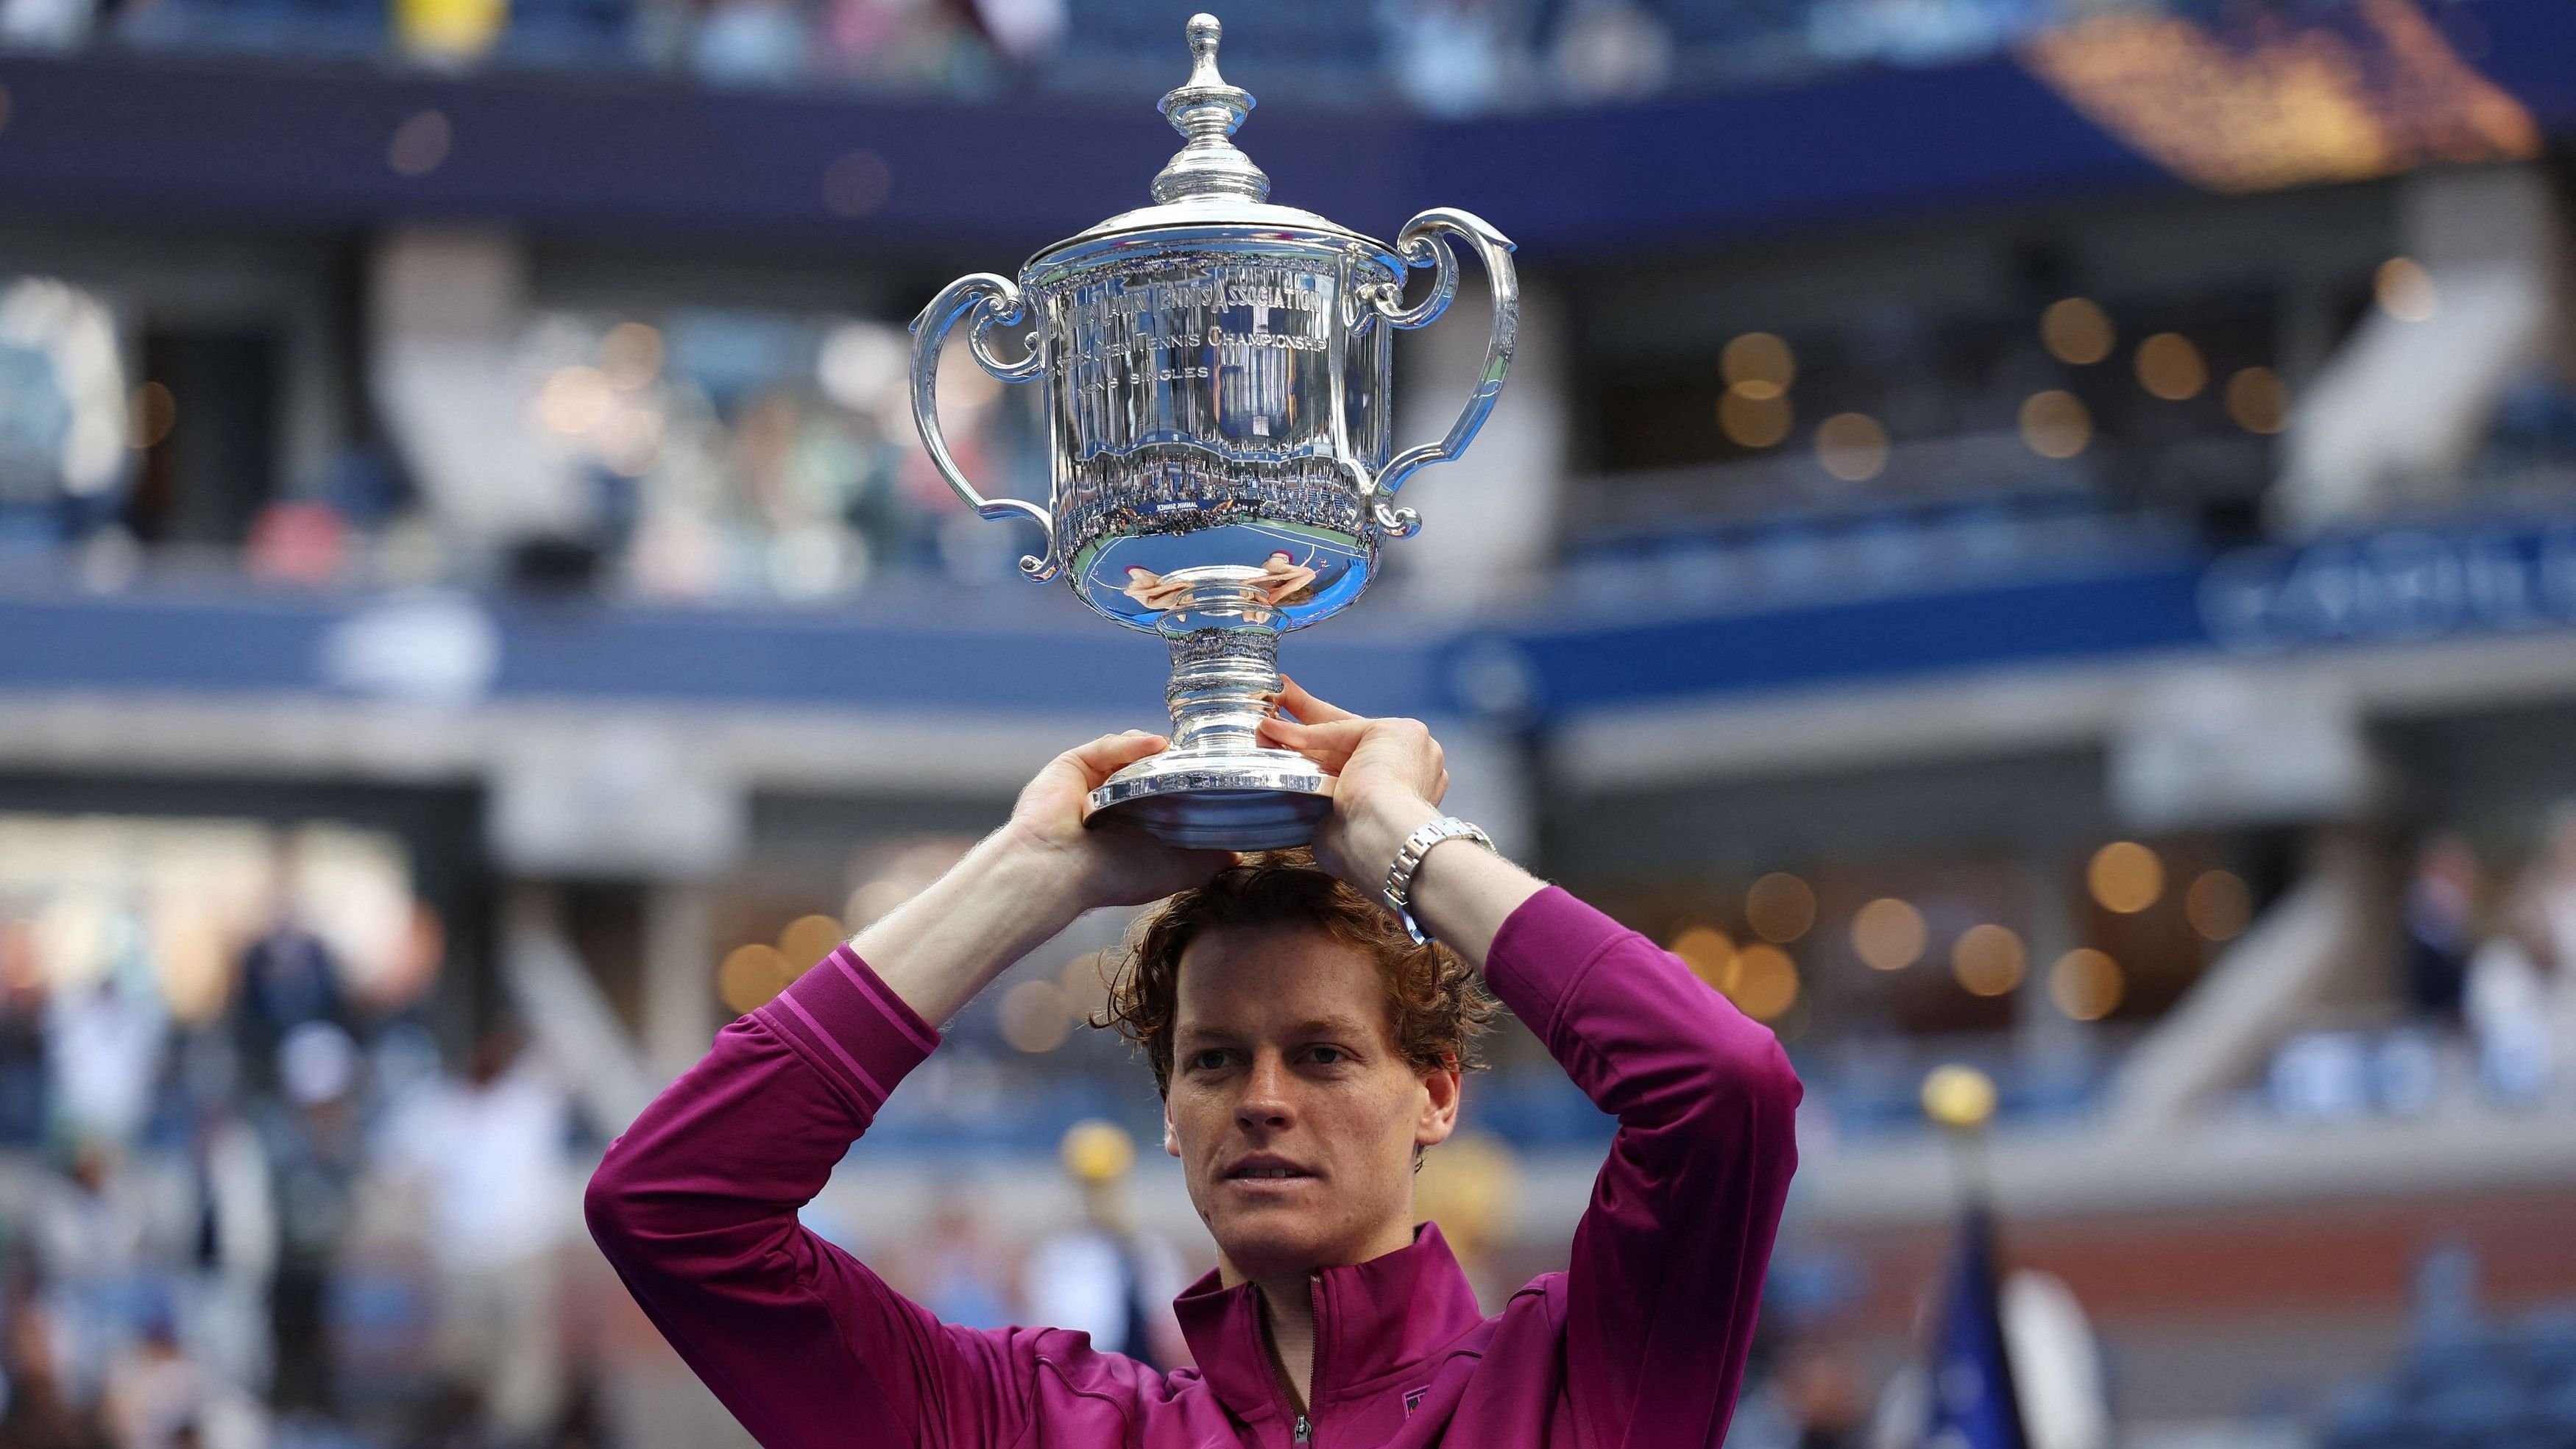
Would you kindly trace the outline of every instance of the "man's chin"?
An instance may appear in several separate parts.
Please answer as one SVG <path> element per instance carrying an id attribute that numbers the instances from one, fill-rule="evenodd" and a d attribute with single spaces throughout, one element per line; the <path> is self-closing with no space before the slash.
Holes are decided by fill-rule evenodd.
<path id="1" fill-rule="evenodd" d="M 1307 1214 L 1273 1208 L 1229 1214 L 1211 1225 L 1211 1233 L 1225 1258 L 1247 1277 L 1267 1278 L 1308 1272 L 1319 1266 L 1339 1261 L 1332 1234 Z"/>

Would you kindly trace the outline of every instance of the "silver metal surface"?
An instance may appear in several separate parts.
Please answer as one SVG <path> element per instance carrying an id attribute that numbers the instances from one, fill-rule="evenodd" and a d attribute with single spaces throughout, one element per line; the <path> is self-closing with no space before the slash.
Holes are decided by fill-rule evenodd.
<path id="1" fill-rule="evenodd" d="M 1173 641 L 1173 748 L 1119 773 L 1090 798 L 1094 820 L 1131 820 L 1176 843 L 1246 849 L 1302 842 L 1329 807 L 1332 780 L 1296 755 L 1260 747 L 1253 731 L 1277 687 L 1276 637 L 1349 608 L 1376 573 L 1380 540 L 1410 536 L 1420 522 L 1392 499 L 1416 469 L 1458 457 L 1488 416 L 1513 356 L 1519 304 L 1508 239 L 1466 211 L 1433 208 L 1408 221 L 1394 246 L 1268 199 L 1269 180 L 1231 140 L 1254 104 L 1217 69 L 1218 22 L 1203 14 L 1188 22 L 1193 71 L 1160 107 L 1186 143 L 1153 182 L 1154 205 L 1120 215 L 1033 256 L 1015 280 L 979 272 L 949 285 L 914 322 L 913 413 L 938 472 L 982 518 L 1023 518 L 1044 530 L 1044 548 L 1020 563 L 1033 580 L 1066 574 L 1077 596 L 1105 618 Z M 972 353 L 995 378 L 1043 384 L 1053 491 L 1048 505 L 984 496 L 958 469 L 939 432 L 934 380 L 946 335 L 970 316 Z M 1436 321 L 1459 284 L 1453 239 L 1467 242 L 1489 274 L 1494 304 L 1486 363 L 1464 409 L 1443 439 L 1390 456 L 1392 333 Z M 1025 355 L 1006 361 L 993 348 L 995 329 L 1027 330 Z M 1407 305 L 1402 291 L 1409 269 L 1431 269 L 1429 292 Z"/>

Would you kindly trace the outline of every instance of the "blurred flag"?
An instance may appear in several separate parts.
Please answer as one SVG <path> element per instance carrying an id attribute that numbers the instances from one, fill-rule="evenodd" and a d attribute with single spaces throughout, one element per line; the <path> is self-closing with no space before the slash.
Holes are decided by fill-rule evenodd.
<path id="1" fill-rule="evenodd" d="M 2001 1319 L 1992 1219 L 1982 1207 L 1971 1207 L 1963 1218 L 1955 1261 L 1930 1364 L 1930 1397 L 1922 1449 L 2028 1449 Z"/>

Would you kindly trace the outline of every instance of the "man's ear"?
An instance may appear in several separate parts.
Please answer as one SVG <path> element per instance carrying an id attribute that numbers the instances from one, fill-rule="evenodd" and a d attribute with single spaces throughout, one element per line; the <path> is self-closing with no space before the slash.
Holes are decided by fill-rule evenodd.
<path id="1" fill-rule="evenodd" d="M 1421 1146 L 1437 1145 L 1445 1140 L 1455 1131 L 1463 1085 L 1463 1073 L 1460 1067 L 1453 1061 L 1422 1076 L 1427 1098 L 1417 1126 L 1416 1143 Z"/>
<path id="2" fill-rule="evenodd" d="M 1163 1150 L 1170 1156 L 1177 1158 L 1181 1156 L 1181 1151 L 1167 1101 L 1163 1117 Z"/>

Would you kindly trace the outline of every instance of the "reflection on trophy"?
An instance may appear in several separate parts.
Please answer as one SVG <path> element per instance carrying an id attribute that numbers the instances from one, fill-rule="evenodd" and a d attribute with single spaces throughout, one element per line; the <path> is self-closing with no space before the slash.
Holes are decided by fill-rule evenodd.
<path id="1" fill-rule="evenodd" d="M 1255 102 L 1217 72 L 1218 20 L 1202 13 L 1186 27 L 1195 68 L 1160 108 L 1188 142 L 1152 182 L 1153 205 L 1113 217 L 1030 258 L 1015 280 L 979 272 L 948 285 L 914 322 L 913 411 L 930 458 L 957 493 L 985 519 L 1024 518 L 1044 531 L 1044 547 L 1020 565 L 1036 581 L 1068 572 L 1077 595 L 1110 620 L 1163 635 L 1171 649 L 1172 748 L 1118 772 L 1090 796 L 1090 820 L 1129 820 L 1178 845 L 1255 850 L 1304 842 L 1329 807 L 1334 781 L 1301 756 L 1259 745 L 1255 731 L 1278 687 L 1277 637 L 1353 604 L 1376 571 L 1379 540 L 1406 537 L 1420 525 L 1395 497 L 1414 470 L 1458 457 L 1490 412 L 1513 354 L 1518 308 L 1510 242 L 1474 215 L 1433 209 L 1405 224 L 1393 247 L 1302 210 L 1268 203 L 1269 179 L 1230 139 Z M 1053 471 L 1050 505 L 983 496 L 959 471 L 940 434 L 934 393 L 939 351 L 949 330 L 972 317 L 968 344 L 979 363 L 1003 381 L 1044 381 Z M 1389 457 L 1391 332 L 1430 324 L 1448 307 L 1459 279 L 1450 237 L 1472 244 L 1488 273 L 1494 298 L 1491 342 L 1475 389 L 1444 439 Z M 1434 270 L 1427 295 L 1408 305 L 1401 296 L 1408 267 Z M 998 333 L 1027 325 L 1011 359 L 997 352 Z"/>

